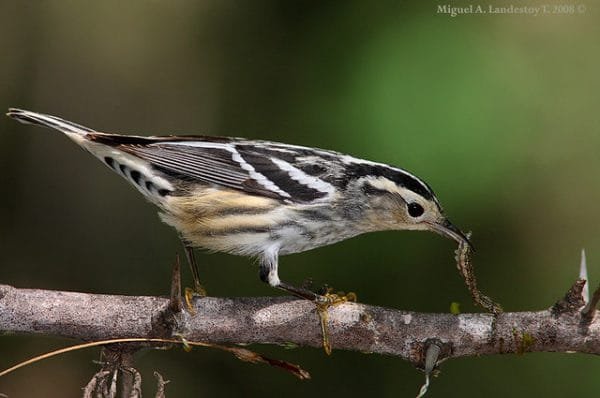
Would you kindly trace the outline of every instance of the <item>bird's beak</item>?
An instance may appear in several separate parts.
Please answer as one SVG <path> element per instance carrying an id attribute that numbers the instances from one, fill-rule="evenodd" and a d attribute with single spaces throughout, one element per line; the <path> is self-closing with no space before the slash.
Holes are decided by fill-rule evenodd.
<path id="1" fill-rule="evenodd" d="M 452 224 L 449 220 L 446 219 L 440 223 L 431 223 L 430 225 L 434 231 L 446 237 L 453 239 L 459 243 L 466 243 L 473 252 L 474 248 L 472 244 L 466 235 L 458 228 Z"/>

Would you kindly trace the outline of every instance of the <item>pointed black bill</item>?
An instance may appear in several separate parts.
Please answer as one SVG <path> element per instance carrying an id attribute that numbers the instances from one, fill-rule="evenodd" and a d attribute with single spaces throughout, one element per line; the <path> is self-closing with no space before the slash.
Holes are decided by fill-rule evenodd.
<path id="1" fill-rule="evenodd" d="M 452 239 L 460 243 L 464 243 L 468 245 L 471 250 L 474 251 L 474 247 L 466 235 L 458 228 L 452 224 L 449 220 L 445 219 L 444 221 L 440 223 L 430 224 L 434 230 L 436 232 L 444 236 Z"/>

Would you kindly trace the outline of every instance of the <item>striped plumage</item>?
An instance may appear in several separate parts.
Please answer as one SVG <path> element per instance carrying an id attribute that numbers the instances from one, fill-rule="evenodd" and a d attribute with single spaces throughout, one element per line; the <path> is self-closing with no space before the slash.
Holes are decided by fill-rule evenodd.
<path id="1" fill-rule="evenodd" d="M 402 169 L 357 158 L 331 151 L 271 142 L 208 136 L 175 136 L 145 137 L 102 133 L 56 117 L 17 109 L 10 109 L 7 115 L 21 122 L 50 127 L 61 131 L 124 178 L 150 201 L 159 207 L 162 220 L 178 231 L 186 247 L 198 247 L 241 255 L 256 256 L 260 259 L 262 280 L 305 297 L 309 293 L 281 282 L 277 273 L 278 255 L 300 252 L 326 245 L 366 232 L 391 229 L 410 229 L 433 230 L 458 240 L 466 240 L 463 234 L 447 221 L 433 192 L 422 180 Z"/>

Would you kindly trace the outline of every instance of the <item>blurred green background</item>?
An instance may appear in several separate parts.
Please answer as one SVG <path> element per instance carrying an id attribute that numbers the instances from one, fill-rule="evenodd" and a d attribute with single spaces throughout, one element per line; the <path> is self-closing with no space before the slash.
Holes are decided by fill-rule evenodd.
<path id="1" fill-rule="evenodd" d="M 406 168 L 430 182 L 454 223 L 473 232 L 477 252 L 474 259 L 481 288 L 511 311 L 543 309 L 553 304 L 577 277 L 580 249 L 585 246 L 593 285 L 600 281 L 599 182 L 600 17 L 593 3 L 576 15 L 464 15 L 453 18 L 437 12 L 437 2 L 288 1 L 54 1 L 22 2 L 1 0 L 0 5 L 0 104 L 54 114 L 100 130 L 143 134 L 192 133 L 243 136 L 332 149 Z M 159 221 L 154 208 L 108 169 L 59 134 L 0 118 L 0 283 L 24 287 L 135 295 L 167 295 L 171 263 L 180 248 L 176 233 Z M 415 396 L 424 376 L 401 359 L 341 351 L 327 358 L 320 349 L 253 348 L 302 365 L 312 373 L 313 379 L 305 383 L 275 369 L 243 363 L 226 354 L 201 349 L 142 352 L 137 360 L 148 396 L 154 393 L 153 369 L 172 381 L 167 387 L 168 397 L 209 396 Z M 307 277 L 340 289 L 357 291 L 361 302 L 417 311 L 447 312 L 452 301 L 460 302 L 462 311 L 476 311 L 453 262 L 453 243 L 431 233 L 386 232 L 361 236 L 339 244 L 281 259 L 281 276 L 298 284 Z M 458 359 L 446 362 L 430 390 L 429 397 L 488 396 L 592 396 L 600 392 L 599 359 L 577 354 L 530 354 Z M 12 397 L 75 397 L 97 369 L 97 351 L 89 350 L 44 361 L 0 379 L 0 391 Z M 259 281 L 256 267 L 250 259 L 219 254 L 199 254 L 202 275 L 211 296 L 252 296 L 280 294 Z M 70 342 L 49 337 L 3 336 L 0 340 L 0 368 Z"/>

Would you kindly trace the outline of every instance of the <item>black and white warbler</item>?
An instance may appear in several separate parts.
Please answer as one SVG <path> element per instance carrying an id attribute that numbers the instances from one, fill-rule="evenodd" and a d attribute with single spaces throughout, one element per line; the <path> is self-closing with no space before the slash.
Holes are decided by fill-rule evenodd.
<path id="1" fill-rule="evenodd" d="M 196 289 L 201 290 L 193 247 L 259 258 L 261 281 L 307 299 L 318 299 L 316 293 L 282 282 L 278 275 L 278 256 L 301 252 L 327 245 L 367 232 L 386 230 L 429 230 L 468 244 L 466 236 L 449 222 L 432 190 L 419 178 L 402 169 L 353 157 L 332 151 L 272 142 L 208 136 L 168 136 L 146 137 L 103 133 L 53 116 L 16 109 L 9 109 L 8 116 L 21 122 L 45 126 L 59 130 L 123 177 L 147 199 L 159 207 L 162 220 L 177 230 L 185 247 L 192 270 Z"/>

